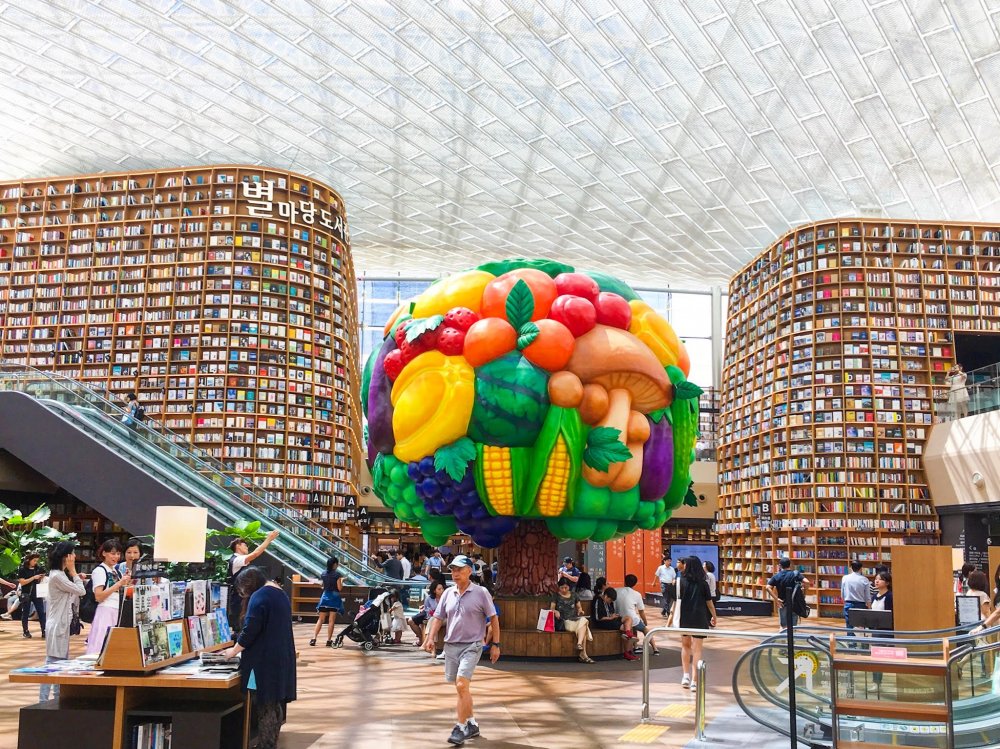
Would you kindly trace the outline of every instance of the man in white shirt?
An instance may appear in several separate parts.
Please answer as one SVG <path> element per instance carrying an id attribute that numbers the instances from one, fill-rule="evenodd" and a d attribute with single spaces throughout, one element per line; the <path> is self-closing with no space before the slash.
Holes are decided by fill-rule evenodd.
<path id="1" fill-rule="evenodd" d="M 408 558 L 406 553 L 404 552 L 400 554 L 400 561 L 402 565 L 403 569 L 403 580 L 409 580 L 411 576 L 412 564 Z"/>
<path id="2" fill-rule="evenodd" d="M 662 604 L 661 615 L 666 617 L 670 610 L 676 595 L 676 572 L 671 565 L 671 558 L 669 554 L 664 554 L 661 565 L 655 570 L 655 578 L 660 584 L 662 599 Z"/>
<path id="3" fill-rule="evenodd" d="M 630 650 L 641 642 L 645 644 L 644 639 L 640 641 L 636 634 L 645 632 L 647 625 L 643 595 L 635 589 L 639 579 L 631 573 L 625 576 L 625 587 L 617 589 L 616 610 L 626 624 L 625 636 L 628 640 L 626 650 Z M 648 644 L 653 655 L 658 655 L 659 652 L 652 637 L 648 637 Z M 632 628 L 627 628 L 630 622 Z"/>
<path id="4" fill-rule="evenodd" d="M 862 565 L 860 561 L 854 560 L 850 565 L 852 571 L 842 577 L 841 586 L 844 616 L 848 631 L 854 629 L 850 622 L 849 611 L 855 608 L 868 608 L 871 602 L 870 583 L 867 577 L 861 574 Z"/>

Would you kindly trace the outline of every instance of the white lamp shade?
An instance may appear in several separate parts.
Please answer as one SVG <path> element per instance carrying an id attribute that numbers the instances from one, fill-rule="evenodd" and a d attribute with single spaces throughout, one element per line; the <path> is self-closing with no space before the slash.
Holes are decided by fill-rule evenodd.
<path id="1" fill-rule="evenodd" d="M 156 509 L 154 552 L 154 560 L 176 563 L 201 563 L 205 562 L 207 519 L 207 509 L 203 508 L 179 506 L 161 506 Z"/>

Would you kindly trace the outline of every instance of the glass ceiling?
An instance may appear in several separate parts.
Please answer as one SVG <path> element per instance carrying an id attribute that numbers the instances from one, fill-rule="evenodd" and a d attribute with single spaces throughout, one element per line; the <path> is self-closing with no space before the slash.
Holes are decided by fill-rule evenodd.
<path id="1" fill-rule="evenodd" d="M 261 163 L 303 172 L 340 189 L 347 202 L 358 268 L 368 273 L 446 272 L 487 256 L 540 255 L 607 270 L 637 282 L 695 287 L 723 283 L 759 249 L 796 223 L 838 215 L 998 220 L 1000 152 L 1000 0 L 519 0 L 376 2 L 209 0 L 8 0 L 0 5 L 0 179 L 208 163 Z"/>

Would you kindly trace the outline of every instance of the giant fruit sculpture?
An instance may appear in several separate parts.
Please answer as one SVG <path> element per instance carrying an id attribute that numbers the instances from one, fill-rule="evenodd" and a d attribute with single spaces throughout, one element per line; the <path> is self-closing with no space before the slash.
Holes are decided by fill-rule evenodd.
<path id="1" fill-rule="evenodd" d="M 438 545 L 459 529 L 483 547 L 499 547 L 506 537 L 530 546 L 540 531 L 550 538 L 607 541 L 637 530 L 659 528 L 688 493 L 701 389 L 687 381 L 688 355 L 668 323 L 621 281 L 596 272 L 578 272 L 564 264 L 537 260 L 506 260 L 444 278 L 398 310 L 386 327 L 384 342 L 365 365 L 363 402 L 368 422 L 368 456 L 377 495 L 403 521 L 419 526 L 429 544 Z"/>

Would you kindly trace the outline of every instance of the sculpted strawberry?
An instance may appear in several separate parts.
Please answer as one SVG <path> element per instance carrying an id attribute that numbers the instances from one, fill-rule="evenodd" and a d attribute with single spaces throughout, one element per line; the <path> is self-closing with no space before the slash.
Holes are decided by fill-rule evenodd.
<path id="1" fill-rule="evenodd" d="M 437 338 L 437 350 L 448 356 L 457 356 L 462 354 L 466 335 L 464 331 L 448 326 L 441 328 Z"/>
<path id="2" fill-rule="evenodd" d="M 444 325 L 451 328 L 464 332 L 468 330 L 472 325 L 480 319 L 479 315 L 470 309 L 462 307 L 455 307 L 448 311 L 444 317 Z"/>
<path id="3" fill-rule="evenodd" d="M 386 356 L 383 364 L 386 375 L 390 381 L 395 381 L 404 368 L 405 364 L 402 353 L 398 348 L 390 352 Z"/>

